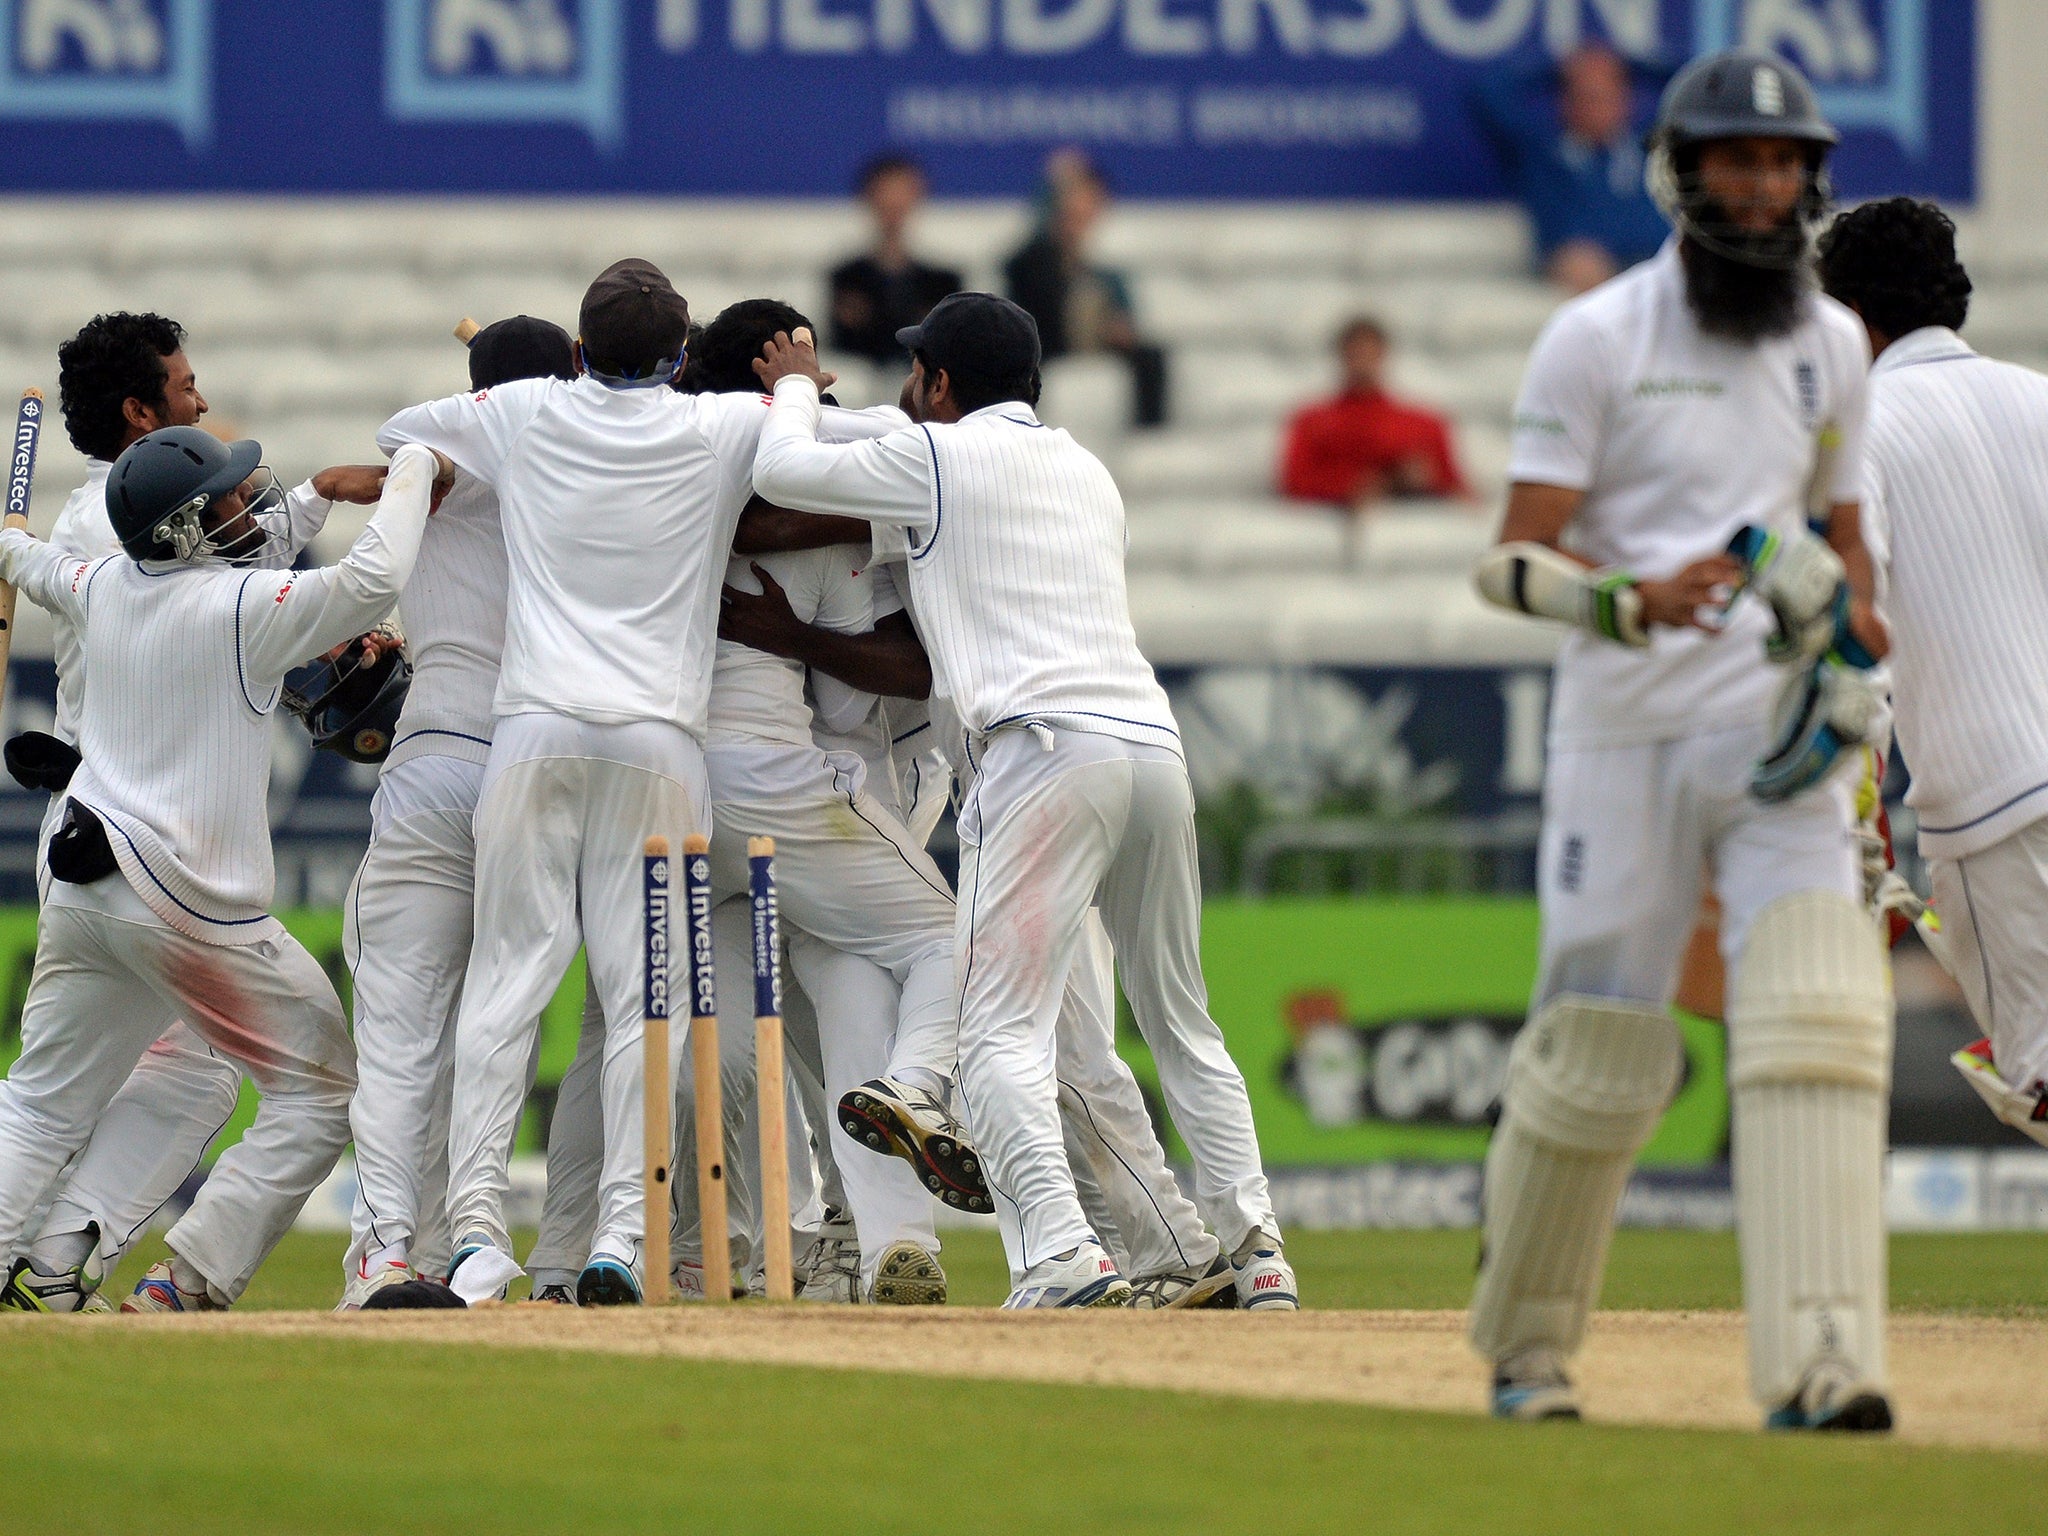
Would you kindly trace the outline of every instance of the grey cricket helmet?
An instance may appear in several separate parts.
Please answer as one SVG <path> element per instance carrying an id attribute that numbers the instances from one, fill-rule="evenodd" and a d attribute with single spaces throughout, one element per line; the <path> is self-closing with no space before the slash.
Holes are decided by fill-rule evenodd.
<path id="1" fill-rule="evenodd" d="M 148 433 L 123 451 L 106 480 L 106 505 L 111 525 L 124 550 L 137 561 L 187 561 L 221 551 L 208 534 L 202 521 L 205 510 L 250 479 L 261 465 L 262 450 L 253 439 L 226 443 L 197 427 L 173 426 Z"/>
<path id="2" fill-rule="evenodd" d="M 1797 67 L 1775 53 L 1737 48 L 1706 55 L 1687 64 L 1667 85 L 1648 138 L 1647 185 L 1651 195 L 1681 233 L 1701 246 L 1746 265 L 1787 269 L 1805 261 L 1813 237 L 1833 200 L 1824 165 L 1840 134 L 1822 113 L 1815 89 Z M 1779 229 L 1758 232 L 1738 225 L 1706 195 L 1698 174 L 1699 147 L 1710 142 L 1745 138 L 1785 139 L 1806 147 L 1808 163 L 1807 184 L 1790 219 Z"/>

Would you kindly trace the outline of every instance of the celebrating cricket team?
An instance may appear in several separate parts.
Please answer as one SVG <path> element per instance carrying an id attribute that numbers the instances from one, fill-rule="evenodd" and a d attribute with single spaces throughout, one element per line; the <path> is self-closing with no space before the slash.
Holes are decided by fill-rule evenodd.
<path id="1" fill-rule="evenodd" d="M 1096 456 L 1037 418 L 1041 341 L 1027 312 L 987 293 L 954 294 L 899 337 L 912 360 L 898 408 L 840 409 L 800 312 L 759 298 L 699 324 L 658 267 L 628 258 L 589 284 L 575 331 L 520 315 L 473 335 L 468 390 L 397 412 L 376 436 L 383 459 L 278 486 L 254 442 L 215 439 L 180 327 L 159 315 L 99 315 L 59 351 L 63 426 L 90 465 L 47 540 L 0 531 L 0 576 L 53 616 L 59 688 L 55 728 L 7 742 L 8 771 L 50 797 L 37 864 L 42 907 L 20 1057 L 0 1087 L 0 1305 L 31 1311 L 111 1310 L 104 1277 L 196 1167 L 251 1080 L 260 1102 L 120 1311 L 229 1308 L 352 1140 L 357 1190 L 342 1309 L 490 1305 L 527 1280 L 533 1304 L 603 1305 L 759 1291 L 793 1202 L 799 1298 L 918 1306 L 948 1299 L 934 1204 L 996 1216 L 1017 1308 L 1297 1308 L 1241 1072 L 1207 1008 L 1193 798 L 1172 708 L 1132 632 L 1120 492 Z M 1704 894 L 1717 897 L 1727 1007 L 1734 1185 L 1754 1394 L 1772 1428 L 1888 1430 L 1882 1198 L 1894 1017 L 1884 934 L 1898 915 L 1936 921 L 1889 867 L 1875 787 L 1897 731 L 1950 966 L 1987 1037 L 1956 1060 L 1999 1119 L 2048 1144 L 2048 378 L 1979 357 L 1960 337 L 1971 288 L 1940 210 L 1898 198 L 1827 219 L 1831 128 L 1795 67 L 1739 49 L 1695 60 L 1665 90 L 1647 173 L 1677 231 L 1658 256 L 1563 306 L 1535 344 L 1517 403 L 1505 520 L 1474 581 L 1488 602 L 1568 626 L 1555 671 L 1538 872 L 1542 951 L 1485 1167 L 1482 1257 L 1469 1325 L 1502 1418 L 1578 1418 L 1571 1366 L 1598 1294 L 1623 1187 L 1685 1070 L 1669 1003 Z M 712 954 L 728 1002 L 750 971 L 749 842 L 775 840 L 789 1060 L 763 1082 L 745 1029 L 651 1077 L 642 1024 L 663 963 L 680 999 L 693 953 L 644 944 L 643 846 L 708 838 Z M 266 794 L 279 707 L 325 748 L 380 767 L 368 849 L 345 904 L 352 1021 L 323 969 L 275 918 Z M 512 1145 L 537 1062 L 539 1017 L 581 950 L 589 974 L 578 1046 L 553 1108 L 541 1233 L 519 1254 L 507 1216 Z M 718 1180 L 649 1182 L 647 1119 L 667 1103 L 678 1145 L 731 1149 Z M 1174 1169 L 1114 1038 L 1120 987 L 1188 1161 Z M 793 1201 L 768 1200 L 752 1120 L 786 1098 Z M 339 562 L 298 566 L 337 500 L 375 508 Z M 950 803 L 962 849 L 956 889 L 925 848 Z"/>

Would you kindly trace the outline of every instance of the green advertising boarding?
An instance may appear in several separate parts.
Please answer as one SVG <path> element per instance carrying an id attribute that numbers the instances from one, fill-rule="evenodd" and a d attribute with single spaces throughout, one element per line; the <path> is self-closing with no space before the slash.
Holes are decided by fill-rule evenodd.
<path id="1" fill-rule="evenodd" d="M 1534 975 L 1539 915 L 1531 900 L 1474 898 L 1211 900 L 1204 909 L 1203 957 L 1213 1013 L 1246 1077 L 1263 1153 L 1271 1165 L 1320 1166 L 1377 1161 L 1455 1161 L 1480 1159 Z M 1683 1088 L 1641 1161 L 1647 1166 L 1686 1167 L 1723 1161 L 1727 1134 L 1723 1032 L 1716 1024 L 1680 1015 L 1688 1062 Z M 580 958 L 544 1015 L 536 1087 L 519 1135 L 522 1150 L 540 1149 L 555 1088 L 574 1055 L 584 985 Z M 31 908 L 0 909 L 0 964 L 5 966 L 6 1005 L 0 1020 L 0 1061 L 11 1061 L 19 1049 L 22 1007 L 34 959 L 35 913 Z M 281 913 L 286 925 L 326 967 L 346 1003 L 351 998 L 337 909 Z M 1155 1107 L 1162 1103 L 1149 1056 L 1125 1017 L 1119 1040 Z M 242 1112 L 224 1135 L 231 1140 L 250 1117 L 252 1097 L 246 1090 Z"/>

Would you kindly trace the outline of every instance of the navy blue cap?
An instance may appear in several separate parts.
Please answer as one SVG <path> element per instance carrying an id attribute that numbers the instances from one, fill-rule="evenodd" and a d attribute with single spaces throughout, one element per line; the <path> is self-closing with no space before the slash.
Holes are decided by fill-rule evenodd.
<path id="1" fill-rule="evenodd" d="M 955 375 L 984 379 L 1008 379 L 1038 369 L 1043 354 L 1037 324 L 1028 312 L 1010 300 L 985 292 L 960 292 L 940 300 L 920 324 L 897 331 L 896 340 L 906 351 L 921 352 L 934 367 Z"/>

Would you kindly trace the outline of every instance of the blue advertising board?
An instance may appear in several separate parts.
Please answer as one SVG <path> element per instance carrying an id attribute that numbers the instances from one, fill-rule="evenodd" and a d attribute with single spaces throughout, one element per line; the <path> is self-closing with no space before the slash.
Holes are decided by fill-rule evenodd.
<path id="1" fill-rule="evenodd" d="M 1778 48 L 1805 66 L 1845 136 L 1836 181 L 1850 195 L 1903 190 L 1967 201 L 1975 194 L 1975 0 L 326 0 L 0 0 L 0 119 L 17 120 L 0 177 L 3 190 L 819 195 L 843 192 L 863 159 L 889 145 L 921 154 L 948 196 L 1015 195 L 1028 190 L 1049 147 L 1078 143 L 1099 155 L 1124 193 L 1139 196 L 1485 198 L 1503 194 L 1497 166 L 1471 112 L 1472 91 L 1491 73 L 1533 69 L 1594 37 L 1645 63 L 1644 109 L 1659 73 L 1699 50 L 1742 42 Z"/>

